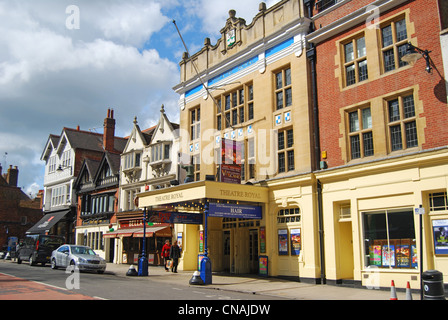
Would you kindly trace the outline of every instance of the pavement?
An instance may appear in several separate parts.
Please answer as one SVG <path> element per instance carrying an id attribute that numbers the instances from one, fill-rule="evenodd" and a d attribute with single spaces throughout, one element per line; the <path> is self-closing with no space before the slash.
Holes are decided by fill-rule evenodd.
<path id="1" fill-rule="evenodd" d="M 303 300 L 390 300 L 391 295 L 390 290 L 345 287 L 333 285 L 319 285 L 286 280 L 274 277 L 263 277 L 255 275 L 235 275 L 215 273 L 212 274 L 212 284 L 204 285 L 190 285 L 189 282 L 193 275 L 194 271 L 183 271 L 179 270 L 178 273 L 166 272 L 163 266 L 149 266 L 148 276 L 140 277 L 126 276 L 131 265 L 107 263 L 106 273 L 112 273 L 116 275 L 131 278 L 141 278 L 142 281 L 156 281 L 174 284 L 182 283 L 191 287 L 199 287 L 216 290 L 242 292 L 247 293 L 266 296 L 267 301 L 272 296 L 279 298 Z M 406 291 L 401 292 L 396 292 L 398 300 L 406 300 Z M 419 294 L 412 293 L 413 300 L 419 300 Z M 133 266 L 137 270 L 138 266 Z"/>

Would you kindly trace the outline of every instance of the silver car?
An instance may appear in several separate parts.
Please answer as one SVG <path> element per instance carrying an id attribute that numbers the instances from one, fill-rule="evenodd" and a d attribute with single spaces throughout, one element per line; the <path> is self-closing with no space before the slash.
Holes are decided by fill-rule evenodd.
<path id="1" fill-rule="evenodd" d="M 61 246 L 57 249 L 52 252 L 51 259 L 51 268 L 56 269 L 59 267 L 66 268 L 70 266 L 74 268 L 78 268 L 80 271 L 83 270 L 97 271 L 99 273 L 104 273 L 106 266 L 106 261 L 102 258 L 97 255 L 90 247 L 79 245 L 72 245 L 66 244 Z"/>

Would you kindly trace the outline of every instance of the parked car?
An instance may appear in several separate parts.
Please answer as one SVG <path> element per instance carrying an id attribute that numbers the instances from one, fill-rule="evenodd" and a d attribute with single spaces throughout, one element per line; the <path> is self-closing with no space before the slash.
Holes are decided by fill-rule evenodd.
<path id="1" fill-rule="evenodd" d="M 80 271 L 83 270 L 97 271 L 99 273 L 104 273 L 106 266 L 106 261 L 102 258 L 97 255 L 89 246 L 76 245 L 64 244 L 52 252 L 51 259 L 51 268 L 56 269 L 59 267 L 67 268 L 68 266 L 77 267 Z"/>
<path id="2" fill-rule="evenodd" d="M 43 265 L 50 262 L 51 252 L 65 242 L 64 237 L 51 235 L 27 235 L 24 240 L 22 245 L 19 249 L 17 255 L 17 263 L 20 264 L 24 261 L 29 261 L 29 265 L 35 265 L 36 263 L 40 263 Z"/>

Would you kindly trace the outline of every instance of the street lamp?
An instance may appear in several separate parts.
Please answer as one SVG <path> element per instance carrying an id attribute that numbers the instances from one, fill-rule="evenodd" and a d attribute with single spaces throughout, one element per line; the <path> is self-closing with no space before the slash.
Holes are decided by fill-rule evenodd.
<path id="1" fill-rule="evenodd" d="M 409 42 L 407 45 L 406 51 L 405 55 L 401 58 L 401 60 L 408 63 L 413 66 L 417 61 L 418 60 L 423 57 L 425 59 L 426 63 L 426 68 L 425 70 L 429 73 L 431 73 L 432 69 L 431 64 L 431 59 L 429 55 L 431 51 L 425 50 L 419 49 L 421 48 L 416 47 Z"/>
<path id="2" fill-rule="evenodd" d="M 146 255 L 146 223 L 147 211 L 146 206 L 143 211 L 143 233 L 142 254 L 140 260 L 139 258 L 138 269 L 138 276 L 148 276 L 148 261 Z"/>

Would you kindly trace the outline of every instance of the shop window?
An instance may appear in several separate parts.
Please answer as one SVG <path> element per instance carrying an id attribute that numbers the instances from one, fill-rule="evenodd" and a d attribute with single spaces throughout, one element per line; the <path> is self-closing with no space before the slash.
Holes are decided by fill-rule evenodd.
<path id="1" fill-rule="evenodd" d="M 387 101 L 387 115 L 389 131 L 390 147 L 390 151 L 395 151 L 414 147 L 418 147 L 418 138 L 416 120 L 416 115 L 413 94 L 409 95 L 403 96 Z"/>
<path id="2" fill-rule="evenodd" d="M 366 54 L 366 47 L 365 38 L 363 35 L 362 37 L 354 38 L 349 42 L 344 44 L 344 49 L 343 51 L 344 55 L 344 59 L 345 81 L 347 87 L 354 84 L 368 79 L 367 61 Z"/>
<path id="3" fill-rule="evenodd" d="M 382 49 L 383 71 L 388 72 L 407 65 L 408 64 L 401 59 L 406 53 L 408 40 L 406 21 L 405 19 L 401 19 L 390 23 L 381 27 L 381 39 Z"/>
<path id="4" fill-rule="evenodd" d="M 290 67 L 280 71 L 275 74 L 275 92 L 276 110 L 279 110 L 288 107 L 292 106 L 292 98 L 291 75 L 291 71 Z"/>
<path id="5" fill-rule="evenodd" d="M 448 210 L 448 203 L 447 192 L 438 192 L 436 193 L 430 193 L 429 196 L 430 207 L 430 211 L 444 211 Z"/>
<path id="6" fill-rule="evenodd" d="M 414 217 L 413 209 L 405 209 L 403 210 L 388 210 L 379 212 L 363 213 L 365 253 L 365 267 L 372 266 L 383 268 L 417 268 L 417 250 L 415 238 Z"/>
<path id="7" fill-rule="evenodd" d="M 348 113 L 349 141 L 349 147 L 351 159 L 356 159 L 375 155 L 374 154 L 374 146 L 373 139 L 372 122 L 371 111 L 370 107 L 366 108 L 361 108 L 354 111 Z"/>

